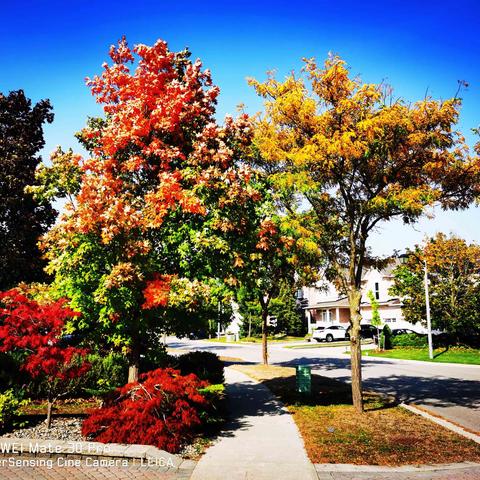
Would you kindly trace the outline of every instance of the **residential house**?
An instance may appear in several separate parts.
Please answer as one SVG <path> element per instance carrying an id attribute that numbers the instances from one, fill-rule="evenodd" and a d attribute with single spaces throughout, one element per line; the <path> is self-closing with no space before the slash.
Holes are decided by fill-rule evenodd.
<path id="1" fill-rule="evenodd" d="M 371 290 L 379 304 L 379 313 L 383 324 L 387 324 L 392 328 L 408 328 L 419 332 L 423 330 L 422 325 L 415 325 L 405 320 L 402 314 L 402 304 L 400 299 L 389 294 L 389 290 L 393 282 L 392 270 L 398 265 L 399 260 L 396 259 L 383 270 L 373 268 L 365 270 L 362 280 L 362 295 L 361 306 L 362 324 L 370 324 L 372 317 L 372 309 L 366 293 Z M 327 283 L 325 288 L 311 287 L 304 287 L 301 293 L 305 307 L 306 318 L 309 334 L 317 326 L 322 326 L 334 324 L 348 325 L 350 317 L 349 306 L 347 297 L 338 292 L 333 284 Z"/>

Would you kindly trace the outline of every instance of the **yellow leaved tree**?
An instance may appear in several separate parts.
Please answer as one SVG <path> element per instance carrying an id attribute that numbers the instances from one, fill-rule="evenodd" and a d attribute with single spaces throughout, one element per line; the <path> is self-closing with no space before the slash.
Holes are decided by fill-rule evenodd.
<path id="1" fill-rule="evenodd" d="M 442 101 L 427 97 L 415 103 L 393 98 L 392 88 L 384 84 L 367 84 L 352 76 L 345 62 L 337 56 L 330 56 L 320 68 L 313 59 L 306 60 L 303 74 L 297 77 L 293 73 L 281 82 L 271 73 L 265 82 L 249 81 L 265 100 L 265 111 L 257 120 L 254 142 L 255 161 L 264 166 L 290 214 L 314 231 L 328 263 L 326 274 L 348 298 L 350 307 L 352 391 L 354 405 L 358 411 L 363 411 L 361 370 L 360 313 L 362 274 L 365 267 L 381 260 L 374 258 L 367 246 L 368 237 L 378 225 L 397 217 L 410 224 L 423 215 L 429 207 L 439 204 L 446 209 L 466 208 L 479 195 L 480 158 L 471 155 L 463 137 L 456 128 L 461 101 L 458 97 Z"/>

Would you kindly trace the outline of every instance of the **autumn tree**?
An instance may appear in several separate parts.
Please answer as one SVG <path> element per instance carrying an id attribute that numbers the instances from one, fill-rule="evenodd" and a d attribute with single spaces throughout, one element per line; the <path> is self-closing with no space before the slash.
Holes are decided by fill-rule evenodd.
<path id="1" fill-rule="evenodd" d="M 64 176 L 39 172 L 51 187 L 37 190 L 37 195 L 73 193 L 73 201 L 67 202 L 65 215 L 45 238 L 43 243 L 50 261 L 48 270 L 55 275 L 54 286 L 60 295 L 70 298 L 72 307 L 82 312 L 82 317 L 68 324 L 70 329 L 83 329 L 93 335 L 98 334 L 124 351 L 130 360 L 129 381 L 137 380 L 140 353 L 149 344 L 157 342 L 159 333 L 187 334 L 192 328 L 188 321 L 201 308 L 215 311 L 218 301 L 227 295 L 221 266 L 229 251 L 228 236 L 238 237 L 242 222 L 238 221 L 249 202 L 255 202 L 258 193 L 249 185 L 249 168 L 235 165 L 241 148 L 251 135 L 250 123 L 244 114 L 237 120 L 227 117 L 223 126 L 218 125 L 214 117 L 218 88 L 212 84 L 210 71 L 202 69 L 200 60 L 192 62 L 188 51 L 172 52 L 162 40 L 152 46 L 140 45 L 130 48 L 124 39 L 110 49 L 111 65 L 105 64 L 103 73 L 87 81 L 92 93 L 103 107 L 106 118 L 92 118 L 78 137 L 91 156 L 87 160 L 68 152 L 58 152 L 57 170 L 68 173 Z M 78 185 L 60 179 L 75 176 L 78 169 L 81 173 Z"/>
<path id="2" fill-rule="evenodd" d="M 462 341 L 467 343 L 480 333 L 480 313 L 478 307 L 480 300 L 480 246 L 474 243 L 469 244 L 464 240 L 453 235 L 449 237 L 444 234 L 440 233 L 406 254 L 406 262 L 398 266 L 394 271 L 394 282 L 391 293 L 402 297 L 404 316 L 413 322 L 425 323 L 425 319 L 424 262 L 427 264 L 429 283 L 431 320 L 433 328 L 448 332 L 457 341 Z"/>
<path id="3" fill-rule="evenodd" d="M 365 267 L 375 262 L 367 246 L 369 235 L 382 223 L 398 217 L 407 223 L 415 222 L 431 205 L 439 204 L 444 208 L 466 208 L 478 192 L 480 159 L 470 157 L 462 135 L 455 129 L 461 103 L 459 98 L 438 101 L 428 97 L 415 103 L 394 98 L 389 86 L 363 83 L 358 77 L 352 77 L 344 61 L 333 55 L 320 68 L 313 59 L 305 61 L 304 76 L 289 75 L 284 81 L 279 81 L 271 74 L 265 82 L 251 81 L 258 94 L 265 99 L 265 112 L 257 123 L 254 143 L 262 159 L 270 168 L 272 180 L 289 203 L 288 208 L 320 237 L 318 245 L 328 260 L 327 275 L 348 298 L 350 307 L 352 388 L 353 401 L 358 412 L 363 410 L 361 373 L 360 312 L 362 274 Z"/>
<path id="4" fill-rule="evenodd" d="M 90 365 L 84 360 L 88 350 L 68 345 L 62 343 L 62 335 L 66 320 L 81 315 L 66 306 L 66 299 L 48 303 L 40 303 L 27 297 L 15 289 L 0 293 L 0 352 L 14 352 L 23 358 L 21 368 L 29 374 L 32 378 L 41 380 L 45 386 L 47 394 L 47 428 L 51 427 L 51 417 L 53 405 L 57 398 L 68 393 L 69 388 L 74 380 L 80 378 L 90 369 Z"/>
<path id="5" fill-rule="evenodd" d="M 45 278 L 43 270 L 44 265 L 37 244 L 40 236 L 45 233 L 55 219 L 55 212 L 49 203 L 40 204 L 34 200 L 31 194 L 25 192 L 25 187 L 35 183 L 35 170 L 41 159 L 37 154 L 44 145 L 43 124 L 53 122 L 52 108 L 48 100 L 42 100 L 32 106 L 31 100 L 27 98 L 21 89 L 5 95 L 0 93 L 0 290 L 11 288 L 21 281 L 38 281 Z"/>

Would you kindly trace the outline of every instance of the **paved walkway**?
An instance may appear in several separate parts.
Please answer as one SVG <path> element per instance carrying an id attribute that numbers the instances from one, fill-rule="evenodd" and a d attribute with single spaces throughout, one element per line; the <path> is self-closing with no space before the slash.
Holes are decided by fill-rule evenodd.
<path id="1" fill-rule="evenodd" d="M 44 466 L 18 466 L 0 465 L 0 480 L 109 480 L 189 480 L 191 471 L 187 470 L 177 471 L 167 471 L 163 468 L 152 467 L 148 466 L 137 466 L 133 465 L 124 467 L 92 467 L 84 464 L 77 466 L 68 466 L 58 465 L 53 459 L 53 465 Z M 40 462 L 47 459 L 35 459 Z"/>
<path id="2" fill-rule="evenodd" d="M 195 468 L 191 480 L 267 480 L 316 480 L 317 476 L 314 468 L 307 456 L 298 430 L 290 415 L 273 396 L 267 388 L 242 373 L 227 367 L 225 373 L 231 418 L 224 432 L 215 444 L 208 449 Z"/>

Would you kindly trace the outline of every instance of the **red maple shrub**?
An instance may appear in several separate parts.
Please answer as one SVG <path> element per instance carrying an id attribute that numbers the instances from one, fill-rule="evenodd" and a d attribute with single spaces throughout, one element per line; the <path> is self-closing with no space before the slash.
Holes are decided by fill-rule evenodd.
<path id="1" fill-rule="evenodd" d="M 49 303 L 40 303 L 27 297 L 16 290 L 12 289 L 6 292 L 0 292 L 0 352 L 14 352 L 23 354 L 22 368 L 33 378 L 40 378 L 46 385 L 48 405 L 47 423 L 50 427 L 52 405 L 55 399 L 64 394 L 73 380 L 82 377 L 90 368 L 89 363 L 84 361 L 85 355 L 89 352 L 85 349 L 66 345 L 62 341 L 62 333 L 67 319 L 81 315 L 67 307 L 65 299 Z"/>
<path id="2" fill-rule="evenodd" d="M 139 382 L 133 382 L 117 389 L 116 393 L 100 408 L 92 410 L 89 417 L 82 424 L 82 435 L 103 443 L 124 443 L 152 445 L 172 453 L 178 452 L 183 445 L 191 439 L 196 429 L 201 423 L 201 414 L 208 405 L 207 399 L 198 391 L 209 384 L 193 374 L 182 376 L 178 370 L 168 368 L 151 371 L 140 376 Z"/>

